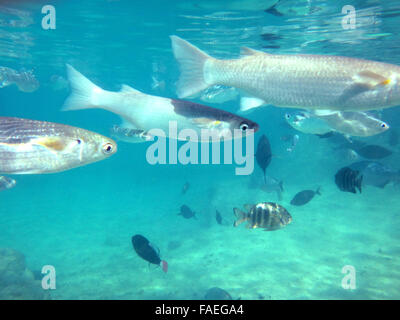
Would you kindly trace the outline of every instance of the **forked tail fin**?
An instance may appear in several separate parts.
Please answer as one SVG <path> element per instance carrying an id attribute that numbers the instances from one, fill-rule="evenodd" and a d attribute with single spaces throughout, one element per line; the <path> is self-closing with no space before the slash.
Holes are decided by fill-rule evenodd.
<path id="1" fill-rule="evenodd" d="M 181 74 L 177 84 L 177 94 L 179 98 L 182 98 L 194 95 L 212 85 L 211 83 L 207 83 L 204 74 L 204 67 L 206 62 L 211 59 L 214 59 L 199 49 L 188 42 L 174 35 L 170 36 L 172 43 L 172 49 L 175 57 L 179 64 Z"/>
<path id="2" fill-rule="evenodd" d="M 233 210 L 235 215 L 237 219 L 234 223 L 234 227 L 238 226 L 239 225 L 247 220 L 246 213 L 237 208 L 234 208 Z"/>
<path id="3" fill-rule="evenodd" d="M 79 72 L 72 67 L 71 65 L 67 64 L 67 73 L 71 88 L 71 93 L 65 102 L 62 108 L 63 111 L 74 110 L 86 109 L 93 108 L 97 108 L 104 95 L 104 90 L 97 86 Z"/>

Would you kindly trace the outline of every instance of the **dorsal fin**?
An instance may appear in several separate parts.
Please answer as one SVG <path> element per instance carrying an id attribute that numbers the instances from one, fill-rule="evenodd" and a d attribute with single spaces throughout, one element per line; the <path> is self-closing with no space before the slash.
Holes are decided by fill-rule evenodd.
<path id="1" fill-rule="evenodd" d="M 244 56 L 250 56 L 254 55 L 269 54 L 262 51 L 253 49 L 246 47 L 241 47 L 240 52 L 241 55 Z"/>
<path id="2" fill-rule="evenodd" d="M 142 92 L 140 92 L 140 91 L 133 88 L 127 85 L 123 84 L 121 87 L 121 88 L 120 92 L 123 93 L 138 94 L 142 94 Z"/>

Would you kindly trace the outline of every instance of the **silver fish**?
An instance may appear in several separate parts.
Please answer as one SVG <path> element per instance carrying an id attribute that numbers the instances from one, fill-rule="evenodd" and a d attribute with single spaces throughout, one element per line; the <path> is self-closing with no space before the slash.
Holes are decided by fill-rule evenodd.
<path id="1" fill-rule="evenodd" d="M 2 176 L 0 176 L 0 191 L 12 188 L 16 185 L 16 181 L 13 179 L 8 177 Z"/>
<path id="2" fill-rule="evenodd" d="M 269 104 L 281 107 L 316 109 L 327 109 L 341 111 L 357 111 L 378 109 L 392 107 L 400 104 L 400 67 L 392 64 L 339 56 L 317 55 L 280 55 L 270 54 L 247 48 L 242 49 L 243 57 L 239 59 L 219 60 L 208 55 L 188 42 L 176 36 L 171 36 L 173 53 L 180 65 L 181 73 L 177 93 L 180 98 L 192 95 L 211 86 L 218 84 L 242 89 L 259 100 L 258 105 Z M 243 110 L 248 109 L 246 105 L 242 105 Z M 256 107 L 253 102 L 250 107 Z"/>
<path id="3" fill-rule="evenodd" d="M 327 122 L 320 118 L 312 115 L 310 112 L 304 111 L 297 111 L 285 114 L 285 119 L 290 126 L 299 131 L 308 134 L 315 134 L 322 135 L 332 131 L 333 130 L 327 123 Z"/>
<path id="4" fill-rule="evenodd" d="M 118 140 L 130 143 L 139 143 L 153 140 L 153 137 L 143 130 L 130 128 L 122 126 L 114 125 L 111 129 L 111 136 L 117 139 Z"/>
<path id="5" fill-rule="evenodd" d="M 0 173 L 13 174 L 33 174 L 52 173 L 59 172 L 81 166 L 107 158 L 117 151 L 117 144 L 112 140 L 99 134 L 79 128 L 66 125 L 48 122 L 16 118 L 4 117 L 0 117 Z"/>
<path id="6" fill-rule="evenodd" d="M 169 126 L 171 121 L 176 121 L 178 132 L 183 129 L 191 129 L 197 132 L 197 137 L 193 137 L 192 141 L 198 141 L 193 138 L 201 140 L 201 129 L 208 129 L 218 134 L 218 137 L 227 140 L 232 138 L 234 129 L 238 129 L 245 135 L 252 134 L 258 130 L 258 125 L 252 121 L 223 110 L 213 108 L 188 101 L 172 99 L 149 95 L 141 92 L 126 85 L 122 85 L 121 91 L 117 92 L 106 91 L 97 86 L 69 65 L 67 65 L 68 78 L 71 84 L 72 92 L 65 102 L 62 110 L 74 110 L 94 108 L 101 108 L 120 115 L 123 119 L 125 123 L 129 123 L 131 127 L 148 132 L 152 129 L 161 129 L 168 137 L 169 133 Z M 178 136 L 177 139 L 186 141 L 188 137 L 182 137 Z"/>
<path id="7" fill-rule="evenodd" d="M 14 84 L 17 86 L 20 91 L 25 92 L 32 92 L 37 90 L 40 86 L 39 82 L 35 77 L 32 71 L 21 71 L 19 72 L 13 69 L 6 67 L 0 67 L 0 88 L 2 88 Z"/>
<path id="8" fill-rule="evenodd" d="M 384 132 L 390 128 L 388 124 L 381 120 L 367 113 L 363 112 L 334 112 L 323 110 L 315 110 L 314 114 L 320 119 L 322 120 L 335 131 L 346 135 L 355 136 L 366 137 L 376 135 Z"/>

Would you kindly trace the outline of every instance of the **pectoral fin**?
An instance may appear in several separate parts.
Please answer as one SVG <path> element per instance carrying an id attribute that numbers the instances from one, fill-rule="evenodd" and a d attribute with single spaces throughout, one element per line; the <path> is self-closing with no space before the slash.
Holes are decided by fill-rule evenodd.
<path id="1" fill-rule="evenodd" d="M 354 83 L 347 89 L 343 93 L 339 99 L 339 102 L 343 103 L 357 95 L 362 93 L 366 91 L 378 89 L 378 88 L 389 85 L 391 83 L 391 79 L 378 74 L 371 71 L 366 70 L 358 73 L 353 77 Z"/>
<path id="2" fill-rule="evenodd" d="M 61 151 L 65 149 L 67 145 L 66 141 L 59 137 L 45 137 L 43 138 L 39 138 L 34 141 L 32 141 L 33 144 L 40 145 L 50 150 L 51 151 Z"/>
<path id="3" fill-rule="evenodd" d="M 263 100 L 255 97 L 243 96 L 242 95 L 240 102 L 240 111 L 246 111 L 266 104 L 267 103 Z"/>
<path id="4" fill-rule="evenodd" d="M 369 90 L 374 89 L 379 86 L 382 86 L 387 85 L 391 83 L 391 79 L 378 74 L 367 70 L 368 71 L 363 71 L 359 73 L 354 77 L 355 83 L 356 83 L 369 89 Z"/>
<path id="5" fill-rule="evenodd" d="M 262 51 L 257 50 L 246 47 L 241 47 L 240 50 L 240 54 L 243 56 L 250 56 L 267 54 L 269 54 Z"/>

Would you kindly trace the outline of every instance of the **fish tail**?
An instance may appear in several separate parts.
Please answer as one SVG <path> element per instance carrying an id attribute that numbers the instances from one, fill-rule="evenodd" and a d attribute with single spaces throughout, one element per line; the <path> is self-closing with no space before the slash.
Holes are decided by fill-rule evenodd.
<path id="1" fill-rule="evenodd" d="M 234 208 L 234 213 L 237 219 L 234 223 L 234 227 L 238 226 L 239 225 L 245 221 L 247 220 L 246 213 L 237 208 Z"/>
<path id="2" fill-rule="evenodd" d="M 188 42 L 174 35 L 170 36 L 172 43 L 172 47 L 173 53 L 177 61 L 178 61 L 181 73 L 177 85 L 177 93 L 179 98 L 182 98 L 193 95 L 213 85 L 212 83 L 207 83 L 205 76 L 205 65 L 207 61 L 214 59 L 199 49 Z"/>
<path id="3" fill-rule="evenodd" d="M 100 100 L 103 100 L 102 95 L 105 91 L 93 83 L 70 65 L 66 64 L 67 70 L 68 79 L 70 83 L 71 91 L 70 95 L 65 102 L 62 108 L 62 111 L 74 110 L 94 108 L 98 107 Z"/>
<path id="4" fill-rule="evenodd" d="M 168 270 L 168 264 L 165 260 L 161 260 L 161 265 L 162 269 L 166 274 Z"/>

